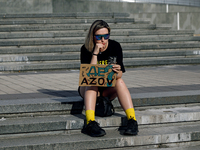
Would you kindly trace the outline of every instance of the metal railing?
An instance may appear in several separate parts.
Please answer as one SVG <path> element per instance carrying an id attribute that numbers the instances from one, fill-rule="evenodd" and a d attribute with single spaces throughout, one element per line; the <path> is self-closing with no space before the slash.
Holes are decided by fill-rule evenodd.
<path id="1" fill-rule="evenodd" d="M 104 1 L 119 2 L 125 2 L 140 3 L 150 3 L 165 4 L 169 4 L 180 5 L 191 6 L 195 6 L 200 7 L 200 0 L 95 0 L 98 1 Z"/>

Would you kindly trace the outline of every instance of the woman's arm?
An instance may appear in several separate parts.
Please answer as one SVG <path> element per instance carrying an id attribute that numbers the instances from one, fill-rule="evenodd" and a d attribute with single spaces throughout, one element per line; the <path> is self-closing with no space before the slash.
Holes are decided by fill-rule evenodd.
<path id="1" fill-rule="evenodd" d="M 121 66 L 117 64 L 115 65 L 113 65 L 113 71 L 117 73 L 117 75 L 116 79 L 123 77 L 122 76 Z"/>
<path id="2" fill-rule="evenodd" d="M 90 64 L 97 64 L 97 54 L 93 53 L 92 56 L 92 58 Z"/>
<path id="3" fill-rule="evenodd" d="M 92 58 L 90 64 L 97 64 L 97 55 L 99 54 L 100 50 L 102 50 L 104 47 L 105 46 L 101 43 L 96 43 L 95 48 L 92 54 Z"/>

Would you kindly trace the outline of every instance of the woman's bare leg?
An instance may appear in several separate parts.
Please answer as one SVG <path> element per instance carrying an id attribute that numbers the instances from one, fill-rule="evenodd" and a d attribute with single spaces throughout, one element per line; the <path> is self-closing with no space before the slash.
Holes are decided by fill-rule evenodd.
<path id="1" fill-rule="evenodd" d="M 85 110 L 94 110 L 95 112 L 96 99 L 98 91 L 98 87 L 92 86 L 87 86 L 89 87 L 84 86 L 80 87 L 80 93 L 83 98 L 84 96 Z"/>
<path id="2" fill-rule="evenodd" d="M 123 79 L 120 78 L 116 80 L 116 86 L 113 88 L 105 88 L 107 89 L 103 91 L 102 96 L 105 96 L 111 98 L 109 99 L 113 99 L 117 96 L 121 105 L 124 110 L 124 111 L 130 108 L 133 108 L 133 105 L 130 93 L 123 80 Z"/>
<path id="3" fill-rule="evenodd" d="M 133 108 L 133 105 L 131 96 L 129 91 L 127 87 L 126 86 L 126 85 L 123 80 L 124 79 L 118 78 L 120 79 L 117 79 L 115 88 L 116 88 L 118 98 L 121 105 L 124 110 L 126 110 L 130 108 Z"/>
<path id="4" fill-rule="evenodd" d="M 98 87 L 92 86 L 90 87 L 80 87 L 80 93 L 82 97 L 84 97 L 85 108 L 86 122 L 88 125 L 91 121 L 95 121 L 95 113 L 96 99 L 98 91 Z"/>
<path id="5" fill-rule="evenodd" d="M 138 125 L 136 120 L 135 113 L 133 106 L 133 105 L 130 93 L 123 80 L 124 79 L 118 78 L 116 81 L 116 83 L 115 88 L 109 88 L 103 92 L 104 97 L 105 96 L 112 93 L 113 95 L 113 97 L 117 95 L 120 103 L 126 114 L 128 121 L 126 131 L 125 129 L 124 134 L 129 135 L 137 135 L 139 131 L 138 129 Z M 110 97 L 112 97 L 111 95 Z"/>

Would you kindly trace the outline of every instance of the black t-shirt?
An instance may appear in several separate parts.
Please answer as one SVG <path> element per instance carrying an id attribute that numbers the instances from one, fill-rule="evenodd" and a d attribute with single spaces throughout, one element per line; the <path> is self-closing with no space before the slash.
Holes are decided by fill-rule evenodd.
<path id="1" fill-rule="evenodd" d="M 116 60 L 117 64 L 119 64 L 121 67 L 122 72 L 125 72 L 125 69 L 123 63 L 123 55 L 121 45 L 117 42 L 113 40 L 111 40 L 109 39 L 108 47 L 105 51 L 100 54 L 98 54 L 97 58 L 98 62 L 96 63 L 101 64 L 102 64 L 106 65 L 110 63 L 114 58 L 115 56 Z M 81 64 L 90 64 L 91 59 L 92 57 L 92 53 L 87 50 L 84 45 L 81 48 Z"/>

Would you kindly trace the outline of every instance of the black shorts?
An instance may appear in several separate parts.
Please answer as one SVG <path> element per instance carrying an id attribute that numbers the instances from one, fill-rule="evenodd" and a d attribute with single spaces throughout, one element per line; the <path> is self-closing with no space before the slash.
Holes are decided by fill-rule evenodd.
<path id="1" fill-rule="evenodd" d="M 103 91 L 106 90 L 106 87 L 98 87 L 98 91 L 100 92 L 100 96 L 102 96 Z M 80 85 L 78 88 L 78 92 L 81 97 L 84 98 L 81 96 L 80 89 Z"/>

